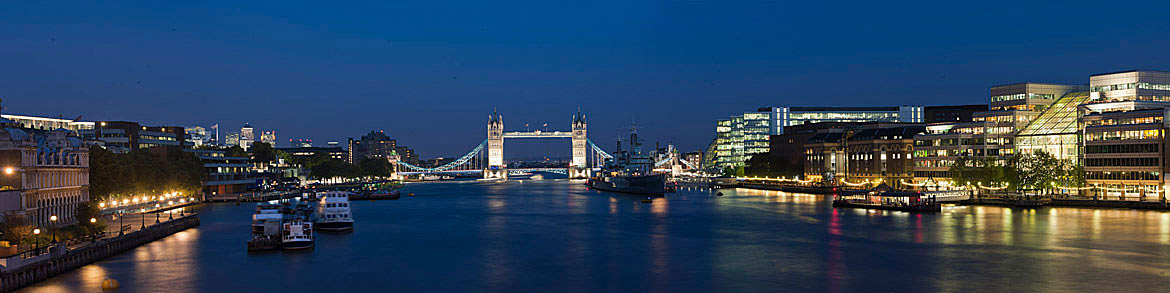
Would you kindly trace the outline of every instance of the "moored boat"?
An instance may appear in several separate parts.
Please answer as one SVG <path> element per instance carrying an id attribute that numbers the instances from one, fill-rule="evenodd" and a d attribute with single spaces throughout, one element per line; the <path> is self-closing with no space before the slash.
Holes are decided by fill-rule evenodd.
<path id="1" fill-rule="evenodd" d="M 914 212 L 941 212 L 941 206 L 935 199 L 934 195 L 924 194 L 922 192 L 904 191 L 870 191 L 868 192 L 856 192 L 842 193 L 835 196 L 832 206 L 836 208 L 857 208 Z"/>
<path id="2" fill-rule="evenodd" d="M 352 217 L 349 199 L 350 193 L 335 191 L 317 195 L 320 199 L 317 206 L 316 227 L 321 230 L 332 231 L 343 231 L 353 229 L 354 221 Z"/>
<path id="3" fill-rule="evenodd" d="M 653 173 L 654 162 L 652 157 L 641 152 L 641 145 L 635 128 L 631 127 L 629 143 L 630 147 L 629 151 L 623 151 L 619 140 L 613 159 L 607 160 L 603 169 L 588 180 L 585 184 L 592 188 L 604 191 L 658 196 L 662 196 L 666 189 L 666 174 Z"/>
<path id="4" fill-rule="evenodd" d="M 313 228 L 313 223 L 297 218 L 283 224 L 281 243 L 281 247 L 286 250 L 295 250 L 308 249 L 314 247 Z"/>

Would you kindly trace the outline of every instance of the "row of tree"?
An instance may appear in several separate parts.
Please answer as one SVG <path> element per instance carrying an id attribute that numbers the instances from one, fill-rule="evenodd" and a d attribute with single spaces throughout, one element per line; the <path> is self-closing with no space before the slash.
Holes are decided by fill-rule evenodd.
<path id="1" fill-rule="evenodd" d="M 198 157 L 177 147 L 142 149 L 123 154 L 113 153 L 101 147 L 95 146 L 90 148 L 90 194 L 91 200 L 103 201 L 113 196 L 122 195 L 155 195 L 167 192 L 178 191 L 188 194 L 196 194 L 201 191 L 207 172 Z"/>
<path id="2" fill-rule="evenodd" d="M 770 153 L 753 154 L 750 159 L 746 161 L 745 166 L 740 170 L 734 170 L 735 175 L 757 177 L 778 177 L 782 176 L 789 177 L 803 175 L 804 164 L 802 160 L 790 160 L 781 155 Z M 728 171 L 723 172 L 728 174 Z"/>
<path id="3" fill-rule="evenodd" d="M 1006 186 L 1010 190 L 1017 192 L 1038 191 L 1044 193 L 1062 187 L 1081 187 L 1085 185 L 1084 170 L 1082 165 L 1076 164 L 1069 160 L 1060 160 L 1045 152 L 1041 151 L 1032 154 L 1017 154 L 1010 157 L 1006 160 L 998 160 L 994 158 L 963 156 L 956 160 L 950 170 L 953 181 L 957 184 L 964 185 L 971 185 L 982 184 L 986 186 L 1002 187 Z"/>

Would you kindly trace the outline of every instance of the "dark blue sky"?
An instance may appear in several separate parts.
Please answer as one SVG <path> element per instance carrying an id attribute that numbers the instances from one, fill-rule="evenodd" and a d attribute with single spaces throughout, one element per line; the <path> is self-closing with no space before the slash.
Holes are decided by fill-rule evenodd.
<path id="1" fill-rule="evenodd" d="M 494 107 L 504 114 L 508 129 L 548 122 L 552 128 L 567 129 L 571 113 L 579 107 L 590 116 L 592 139 L 606 147 L 635 118 L 648 141 L 674 141 L 685 150 L 704 148 L 712 137 L 714 120 L 771 105 L 866 105 L 986 103 L 989 85 L 1023 81 L 1086 83 L 1090 74 L 1131 69 L 1170 70 L 1170 1 L 1061 3 L 922 1 L 825 1 L 818 3 L 707 1 L 640 2 L 636 1 L 541 1 L 502 3 L 498 1 L 420 1 L 416 3 L 362 3 L 278 1 L 146 1 L 139 3 L 8 1 L 0 11 L 0 92 L 7 112 L 177 125 L 220 125 L 234 129 L 246 121 L 261 129 L 276 129 L 280 138 L 310 137 L 319 142 L 360 135 L 371 129 L 382 129 L 426 156 L 461 154 L 483 139 L 485 117 Z"/>

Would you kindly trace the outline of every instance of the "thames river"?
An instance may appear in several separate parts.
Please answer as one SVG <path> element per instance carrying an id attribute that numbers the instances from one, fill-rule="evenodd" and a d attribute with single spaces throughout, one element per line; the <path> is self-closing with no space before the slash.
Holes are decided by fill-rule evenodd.
<path id="1" fill-rule="evenodd" d="M 1049 208 L 1034 210 L 978 206 L 946 207 L 938 214 L 832 209 L 828 197 L 746 189 L 724 190 L 721 198 L 704 189 L 685 190 L 642 204 L 639 197 L 586 190 L 579 181 L 553 181 L 511 181 L 503 184 L 461 183 L 408 183 L 401 200 L 352 203 L 357 228 L 351 233 L 319 234 L 314 251 L 287 253 L 247 253 L 245 247 L 253 204 L 215 204 L 198 207 L 203 225 L 25 288 L 37 292 L 80 292 L 100 290 L 100 281 L 108 277 L 119 280 L 123 291 L 152 292 L 248 292 L 430 291 L 563 292 L 634 291 L 672 292 L 693 291 L 735 292 L 818 291 L 1119 291 L 1170 292 L 1170 212 Z"/>

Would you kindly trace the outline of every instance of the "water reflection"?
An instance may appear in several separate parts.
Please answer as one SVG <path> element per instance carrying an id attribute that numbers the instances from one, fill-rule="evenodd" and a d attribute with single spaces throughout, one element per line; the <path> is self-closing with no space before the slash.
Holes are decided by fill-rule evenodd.
<path id="1" fill-rule="evenodd" d="M 826 196 L 743 189 L 724 189 L 722 198 L 705 189 L 688 189 L 642 204 L 642 198 L 590 191 L 571 181 L 527 181 L 522 184 L 410 184 L 407 191 L 419 194 L 396 201 L 354 202 L 353 209 L 358 222 L 353 233 L 319 235 L 316 250 L 306 253 L 249 254 L 243 251 L 251 205 L 214 205 L 198 207 L 203 225 L 30 287 L 31 292 L 93 292 L 105 277 L 117 278 L 128 292 L 324 291 L 715 291 L 1123 291 L 1170 292 L 1170 248 L 1170 212 L 1070 208 L 1014 209 L 986 206 L 947 206 L 941 213 L 924 214 L 832 208 Z"/>

